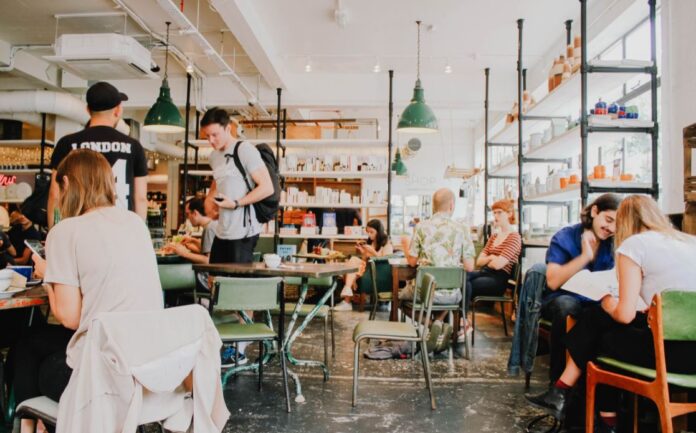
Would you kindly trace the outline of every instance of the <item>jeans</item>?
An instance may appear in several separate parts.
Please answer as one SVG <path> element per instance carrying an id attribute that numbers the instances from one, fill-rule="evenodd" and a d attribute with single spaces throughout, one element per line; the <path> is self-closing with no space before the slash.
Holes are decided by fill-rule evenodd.
<path id="1" fill-rule="evenodd" d="M 546 285 L 546 264 L 536 264 L 527 271 L 525 279 L 519 293 L 519 301 L 517 309 L 515 326 L 508 366 L 508 374 L 514 376 L 518 375 L 521 367 L 527 374 L 533 371 L 538 341 L 538 325 L 541 309 L 542 294 Z"/>
<path id="2" fill-rule="evenodd" d="M 551 382 L 555 382 L 561 375 L 565 368 L 566 358 L 566 346 L 564 342 L 566 331 L 566 322 L 568 316 L 578 317 L 583 308 L 588 305 L 595 304 L 594 301 L 583 300 L 566 292 L 544 299 L 541 314 L 544 318 L 551 321 L 550 344 L 550 363 L 549 378 Z"/>
<path id="3" fill-rule="evenodd" d="M 503 296 L 508 285 L 507 281 L 512 277 L 507 272 L 500 270 L 492 270 L 484 267 L 481 271 L 468 272 L 466 275 L 466 301 L 465 306 L 468 308 L 471 304 L 471 300 L 479 296 Z"/>
<path id="4" fill-rule="evenodd" d="M 260 235 L 254 236 L 240 239 L 230 240 L 215 237 L 211 249 L 209 259 L 209 263 L 253 263 L 253 253 Z"/>

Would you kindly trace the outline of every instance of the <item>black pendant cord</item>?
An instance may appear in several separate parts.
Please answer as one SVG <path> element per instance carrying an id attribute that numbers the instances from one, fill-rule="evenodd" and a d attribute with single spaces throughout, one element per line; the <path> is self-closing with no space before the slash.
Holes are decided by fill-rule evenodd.
<path id="1" fill-rule="evenodd" d="M 40 156 L 40 167 L 39 171 L 42 176 L 44 174 L 45 166 L 44 157 L 45 159 L 46 137 L 46 114 L 44 111 L 41 115 L 41 133 Z"/>
<path id="2" fill-rule="evenodd" d="M 180 206 L 180 211 L 183 211 L 186 201 L 188 186 L 188 178 L 189 174 L 188 165 L 188 157 L 190 144 L 189 141 L 189 133 L 190 125 L 189 120 L 190 104 L 191 82 L 191 74 L 187 73 L 187 89 L 186 98 L 185 121 L 184 151 L 183 178 L 183 188 Z"/>
<path id="3" fill-rule="evenodd" d="M 280 140 L 281 134 L 281 101 L 282 89 L 277 87 L 277 99 L 276 122 L 276 160 L 279 164 L 279 159 L 281 144 Z M 280 214 L 276 213 L 274 228 L 273 245 L 273 252 L 277 252 L 277 247 L 279 243 L 279 225 L 283 221 L 279 218 Z"/>
<path id="4" fill-rule="evenodd" d="M 169 31 L 171 23 L 171 22 L 167 21 L 166 24 L 167 28 L 166 33 L 165 57 L 165 63 L 164 80 L 166 81 L 168 78 L 168 60 L 169 38 Z"/>
<path id="5" fill-rule="evenodd" d="M 523 130 L 522 126 L 523 122 L 522 103 L 522 75 L 523 63 L 522 56 L 523 52 L 522 48 L 523 40 L 523 19 L 517 19 L 518 33 L 518 53 L 517 76 L 518 115 L 518 175 L 517 179 L 518 195 L 518 211 L 519 215 L 518 222 L 518 232 L 522 235 L 523 204 L 522 171 L 523 157 L 522 152 Z"/>
<path id="6" fill-rule="evenodd" d="M 419 19 L 417 22 L 416 20 L 417 26 L 417 80 L 420 80 L 420 65 L 421 49 L 420 30 L 421 22 Z"/>

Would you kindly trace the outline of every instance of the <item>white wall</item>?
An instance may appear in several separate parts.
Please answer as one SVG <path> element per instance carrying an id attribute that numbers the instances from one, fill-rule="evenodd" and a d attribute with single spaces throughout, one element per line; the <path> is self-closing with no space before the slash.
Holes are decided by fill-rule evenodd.
<path id="1" fill-rule="evenodd" d="M 696 83 L 693 78 L 696 70 L 696 57 L 693 44 L 696 39 L 696 27 L 693 22 L 696 17 L 696 2 L 691 0 L 662 0 L 662 79 L 661 83 L 662 91 L 662 123 L 660 131 L 662 135 L 662 164 L 660 168 L 662 176 L 662 207 L 666 213 L 680 213 L 684 211 L 683 192 L 683 151 L 682 132 L 683 128 L 696 122 Z"/>

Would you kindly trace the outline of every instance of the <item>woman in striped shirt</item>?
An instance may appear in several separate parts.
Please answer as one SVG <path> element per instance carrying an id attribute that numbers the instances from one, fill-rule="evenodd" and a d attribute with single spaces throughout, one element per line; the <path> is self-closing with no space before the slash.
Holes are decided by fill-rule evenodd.
<path id="1" fill-rule="evenodd" d="M 477 260 L 476 264 L 481 270 L 467 273 L 467 306 L 473 298 L 480 296 L 499 296 L 503 294 L 508 286 L 507 282 L 511 277 L 513 265 L 518 261 L 521 250 L 521 239 L 520 234 L 513 230 L 516 220 L 513 200 L 501 200 L 496 202 L 491 206 L 494 218 L 493 225 L 497 230 L 489 239 Z"/>

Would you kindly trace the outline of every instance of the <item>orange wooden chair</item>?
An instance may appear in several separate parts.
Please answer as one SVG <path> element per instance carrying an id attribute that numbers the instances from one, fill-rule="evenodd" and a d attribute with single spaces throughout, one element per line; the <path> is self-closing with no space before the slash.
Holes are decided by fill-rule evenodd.
<path id="1" fill-rule="evenodd" d="M 665 356 L 664 341 L 696 341 L 696 318 L 693 313 L 696 309 L 696 292 L 687 292 L 672 290 L 655 295 L 648 314 L 648 323 L 653 334 L 656 368 L 650 369 L 606 357 L 599 357 L 596 362 L 632 375 L 628 376 L 602 369 L 595 362 L 589 362 L 586 371 L 587 380 L 586 401 L 586 433 L 592 433 L 594 426 L 594 405 L 596 385 L 603 384 L 635 393 L 634 406 L 637 401 L 637 394 L 653 400 L 659 411 L 662 433 L 673 433 L 672 418 L 696 411 L 696 403 L 688 403 L 674 402 L 670 401 L 669 385 L 687 389 L 696 389 L 696 374 L 677 374 L 667 372 Z M 636 411 L 634 411 L 634 432 L 637 432 Z M 642 380 L 633 376 L 640 376 Z"/>

